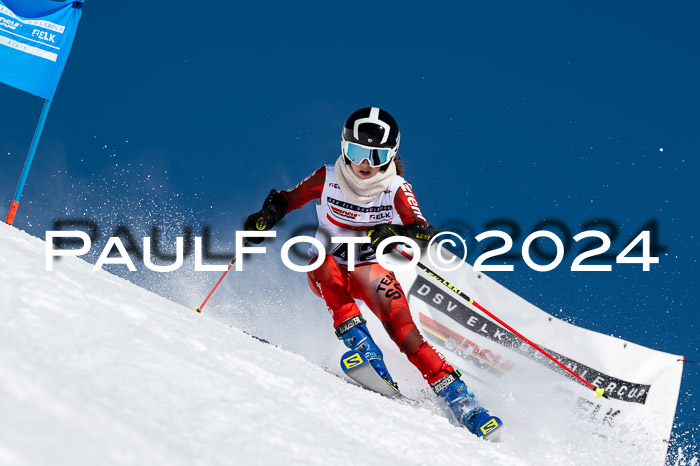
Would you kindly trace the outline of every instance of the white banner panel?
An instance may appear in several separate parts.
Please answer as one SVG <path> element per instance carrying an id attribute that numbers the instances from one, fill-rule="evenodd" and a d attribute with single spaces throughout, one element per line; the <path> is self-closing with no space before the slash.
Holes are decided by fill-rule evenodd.
<path id="1" fill-rule="evenodd" d="M 454 271 L 440 271 L 423 255 L 422 262 L 439 276 L 443 282 L 422 270 L 396 273 L 410 302 L 414 320 L 427 340 L 443 353 L 450 363 L 463 372 L 468 385 L 477 382 L 493 391 L 498 390 L 507 391 L 508 377 L 532 380 L 533 388 L 545 399 L 557 400 L 552 409 L 562 406 L 561 401 L 572 407 L 571 415 L 590 420 L 591 429 L 597 435 L 649 451 L 650 463 L 663 464 L 675 414 L 683 368 L 682 357 L 654 350 L 617 338 L 578 327 L 562 321 L 538 308 L 465 263 Z M 450 289 L 443 281 L 448 282 L 596 387 L 603 387 L 608 398 L 597 397 L 592 390 Z"/>

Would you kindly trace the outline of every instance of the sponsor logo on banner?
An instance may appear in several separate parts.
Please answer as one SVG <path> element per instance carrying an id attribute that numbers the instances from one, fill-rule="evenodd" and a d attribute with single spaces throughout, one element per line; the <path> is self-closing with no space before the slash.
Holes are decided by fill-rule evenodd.
<path id="1" fill-rule="evenodd" d="M 449 295 L 441 287 L 419 275 L 410 289 L 409 294 L 453 319 L 467 330 L 528 358 L 573 380 L 572 376 L 537 351 L 517 336 Z M 628 402 L 645 404 L 651 385 L 633 383 L 613 377 L 565 356 L 538 345 L 563 364 L 578 374 L 585 380 L 598 387 L 603 387 L 609 398 Z M 455 340 L 460 337 L 457 333 L 451 336 Z M 424 325 L 423 315 L 420 324 Z M 491 363 L 496 359 L 491 358 Z M 463 339 L 462 344 L 467 341 Z"/>
<path id="2" fill-rule="evenodd" d="M 464 359 L 472 362 L 478 367 L 489 371 L 497 375 L 501 375 L 509 371 L 515 366 L 515 362 L 506 359 L 492 348 L 481 347 L 474 342 L 420 313 L 419 316 L 419 321 L 421 329 L 428 339 L 437 343 L 454 354 Z"/>
<path id="3" fill-rule="evenodd" d="M 68 56 L 82 12 L 82 0 L 68 2 L 60 1 L 8 2 L 14 5 L 34 3 L 31 9 L 31 18 L 18 15 L 5 5 L 6 0 L 0 0 L 0 75 L 0 82 L 47 99 L 52 100 Z"/>
<path id="4" fill-rule="evenodd" d="M 56 40 L 57 34 L 62 34 L 66 28 L 62 26 L 49 21 L 39 20 L 28 20 L 22 19 L 17 16 L 7 7 L 0 5 L 0 29 L 0 44 L 34 56 L 56 62 L 60 51 L 60 47 L 56 45 Z M 23 25 L 32 27 L 23 28 Z"/>
<path id="5" fill-rule="evenodd" d="M 4 17 L 0 17 L 0 27 L 4 27 L 9 29 L 12 30 L 16 30 L 18 26 L 21 27 L 20 23 L 9 19 Z"/>

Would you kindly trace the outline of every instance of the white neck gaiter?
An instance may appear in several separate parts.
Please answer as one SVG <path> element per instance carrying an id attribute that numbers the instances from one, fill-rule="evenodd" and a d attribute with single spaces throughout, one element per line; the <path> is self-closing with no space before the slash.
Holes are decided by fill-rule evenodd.
<path id="1" fill-rule="evenodd" d="M 365 204 L 371 201 L 379 195 L 382 191 L 386 190 L 393 181 L 396 174 L 396 168 L 393 161 L 389 163 L 389 167 L 384 171 L 378 172 L 374 177 L 367 179 L 363 179 L 357 176 L 352 170 L 351 166 L 345 162 L 345 157 L 341 154 L 335 164 L 335 175 L 338 183 L 341 189 L 351 202 L 358 204 Z"/>

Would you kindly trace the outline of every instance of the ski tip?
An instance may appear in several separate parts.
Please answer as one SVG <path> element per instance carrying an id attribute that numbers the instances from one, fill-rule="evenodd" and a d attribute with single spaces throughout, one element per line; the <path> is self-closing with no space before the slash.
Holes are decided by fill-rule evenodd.
<path id="1" fill-rule="evenodd" d="M 594 390 L 598 398 L 599 397 L 604 396 L 604 389 L 601 387 L 599 387 Z"/>

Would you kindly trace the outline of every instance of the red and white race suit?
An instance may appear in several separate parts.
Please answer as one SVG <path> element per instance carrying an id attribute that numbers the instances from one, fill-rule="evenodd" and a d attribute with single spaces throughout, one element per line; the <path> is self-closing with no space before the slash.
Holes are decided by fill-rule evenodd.
<path id="1" fill-rule="evenodd" d="M 365 205 L 350 202 L 336 182 L 334 165 L 327 165 L 318 169 L 293 188 L 279 193 L 287 200 L 289 212 L 315 200 L 319 224 L 316 237 L 325 247 L 327 254 L 321 266 L 308 274 L 309 285 L 316 294 L 324 299 L 333 318 L 335 327 L 361 313 L 354 299 L 362 299 L 380 320 L 390 336 L 400 349 L 419 370 L 427 381 L 432 384 L 454 370 L 434 348 L 424 341 L 411 317 L 406 296 L 394 274 L 377 263 L 374 252 L 365 245 L 356 245 L 355 270 L 350 272 L 347 267 L 347 246 L 330 242 L 331 237 L 346 236 L 365 236 L 370 227 L 383 223 L 406 225 L 412 224 L 427 225 L 411 187 L 402 177 L 397 175 L 387 189 Z"/>

